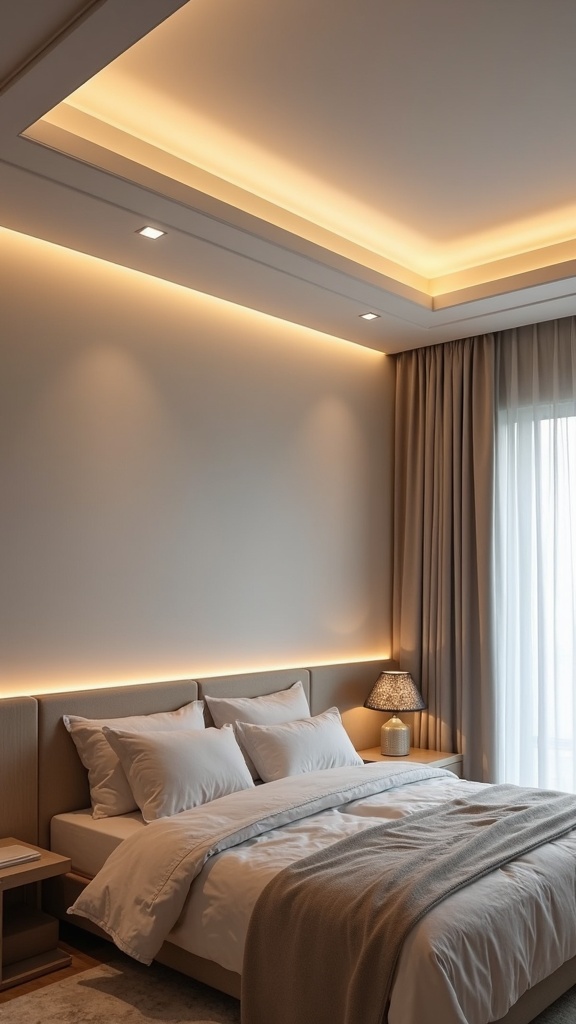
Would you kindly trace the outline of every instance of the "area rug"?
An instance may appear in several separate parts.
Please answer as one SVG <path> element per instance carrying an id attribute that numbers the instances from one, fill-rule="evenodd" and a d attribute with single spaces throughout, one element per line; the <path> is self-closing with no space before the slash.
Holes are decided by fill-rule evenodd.
<path id="1" fill-rule="evenodd" d="M 0 1005 L 0 1024 L 240 1024 L 240 1009 L 237 1001 L 156 964 L 150 969 L 132 962 L 119 965 L 108 964 L 95 967 L 66 980 L 58 982 Z M 535 1024 L 576 1024 L 576 987 L 536 1018 Z"/>
<path id="2" fill-rule="evenodd" d="M 556 1001 L 552 1006 L 545 1010 L 535 1019 L 534 1024 L 575 1024 L 576 1020 L 576 987 L 573 987 Z"/>
<path id="3" fill-rule="evenodd" d="M 156 964 L 149 968 L 136 964 L 129 963 L 120 965 L 104 964 L 0 1005 L 0 1024 L 240 1024 L 240 1011 L 238 1001 Z"/>

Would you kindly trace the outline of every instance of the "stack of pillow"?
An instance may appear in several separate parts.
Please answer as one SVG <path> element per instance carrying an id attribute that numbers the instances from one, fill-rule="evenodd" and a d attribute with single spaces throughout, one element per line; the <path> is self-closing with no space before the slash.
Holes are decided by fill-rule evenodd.
<path id="1" fill-rule="evenodd" d="M 205 727 L 204 701 L 193 701 L 176 711 L 112 719 L 90 719 L 64 715 L 64 723 L 71 735 L 83 764 L 87 769 L 94 818 L 100 818 L 129 813 L 139 807 L 146 822 L 172 815 L 237 791 L 253 787 L 256 781 L 269 782 L 315 770 L 362 763 L 345 731 L 337 707 L 312 718 L 302 683 L 297 681 L 290 688 L 259 697 L 225 698 L 206 696 L 206 704 L 216 727 Z"/>

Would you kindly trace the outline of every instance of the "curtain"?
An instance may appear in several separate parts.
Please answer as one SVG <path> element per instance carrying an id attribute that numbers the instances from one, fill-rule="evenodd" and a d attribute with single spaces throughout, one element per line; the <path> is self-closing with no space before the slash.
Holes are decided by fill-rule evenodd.
<path id="1" fill-rule="evenodd" d="M 504 332 L 499 337 L 496 364 L 498 399 L 497 403 L 495 461 L 494 595 L 497 778 L 522 784 L 576 791 L 576 703 L 574 692 L 576 685 L 576 319 L 566 319 Z"/>
<path id="2" fill-rule="evenodd" d="M 490 335 L 399 354 L 396 361 L 393 622 L 393 657 L 414 676 L 429 708 L 413 718 L 413 744 L 421 747 L 460 752 L 464 754 L 464 770 L 467 777 L 490 782 L 495 772 L 495 740 L 493 724 L 495 718 L 491 558 L 493 535 L 496 341 Z"/>

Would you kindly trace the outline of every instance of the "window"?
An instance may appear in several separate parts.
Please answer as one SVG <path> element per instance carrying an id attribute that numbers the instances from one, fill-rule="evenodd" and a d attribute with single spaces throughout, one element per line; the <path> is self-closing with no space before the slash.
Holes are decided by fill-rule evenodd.
<path id="1" fill-rule="evenodd" d="M 515 405 L 510 403 L 498 413 L 496 439 L 495 520 L 494 555 L 498 777 L 502 781 L 576 792 L 576 465 L 576 406 L 573 400 L 553 403 Z"/>

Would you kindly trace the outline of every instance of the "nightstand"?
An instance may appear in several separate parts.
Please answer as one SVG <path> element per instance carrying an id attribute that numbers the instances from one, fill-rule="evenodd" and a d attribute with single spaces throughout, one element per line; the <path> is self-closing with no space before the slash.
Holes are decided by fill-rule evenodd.
<path id="1" fill-rule="evenodd" d="M 0 991 L 69 965 L 72 957 L 58 948 L 58 920 L 39 910 L 39 884 L 42 880 L 67 872 L 72 868 L 70 859 L 13 838 L 0 839 L 0 860 L 3 847 L 14 845 L 24 846 L 40 853 L 40 857 L 34 860 L 0 868 Z M 15 890 L 33 885 L 31 889 L 16 894 Z M 11 890 L 11 898 L 5 899 L 3 894 Z"/>
<path id="2" fill-rule="evenodd" d="M 409 753 L 403 756 L 382 755 L 379 746 L 356 751 L 366 763 L 377 762 L 407 762 L 418 763 L 426 766 L 444 768 L 461 778 L 463 774 L 463 755 L 449 752 L 423 749 L 411 747 Z"/>

